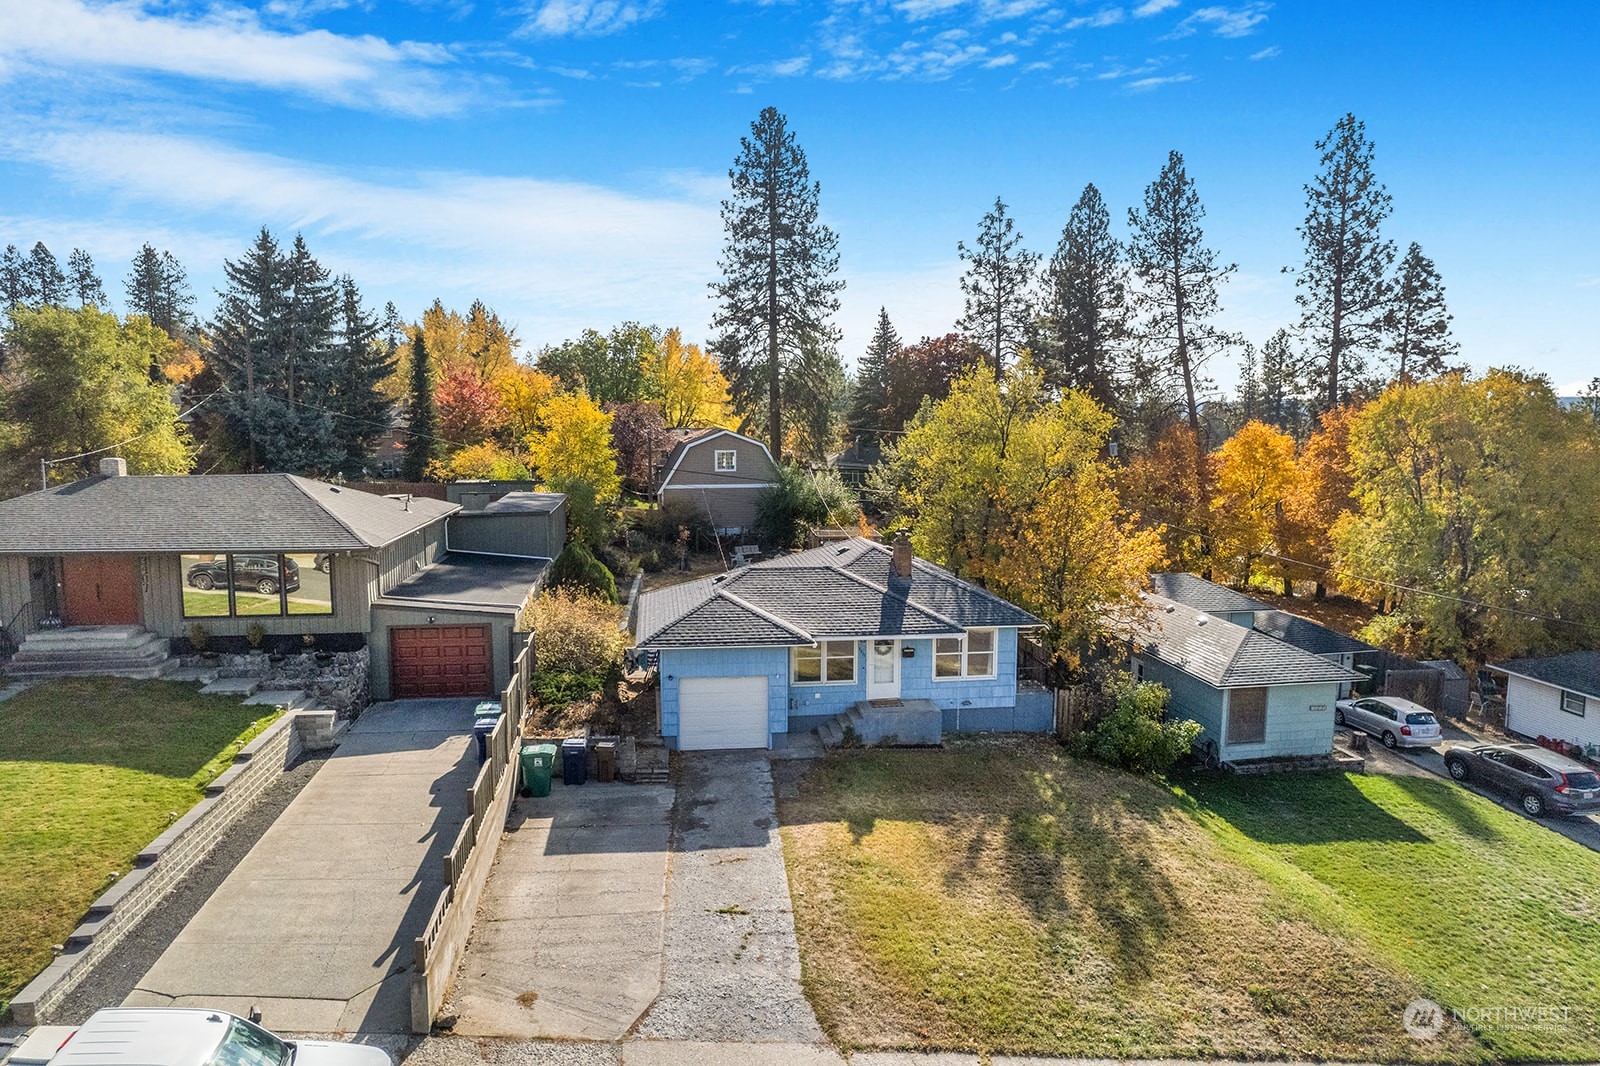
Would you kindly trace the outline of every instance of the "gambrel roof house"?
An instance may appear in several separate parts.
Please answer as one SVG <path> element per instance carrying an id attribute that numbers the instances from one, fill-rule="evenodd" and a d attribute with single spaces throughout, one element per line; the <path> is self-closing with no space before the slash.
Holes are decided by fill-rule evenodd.
<path id="1" fill-rule="evenodd" d="M 758 499 L 763 491 L 779 482 L 778 465 L 764 443 L 753 438 L 725 429 L 688 429 L 672 431 L 674 442 L 663 464 L 656 493 L 658 502 L 665 504 L 673 500 L 686 500 L 709 516 L 713 525 L 721 534 L 739 534 L 754 524 Z"/>
<path id="2" fill-rule="evenodd" d="M 181 641 L 195 625 L 224 642 L 241 640 L 254 626 L 265 632 L 264 647 L 298 649 L 307 633 L 333 647 L 368 646 L 374 696 L 490 695 L 504 685 L 522 637 L 514 632 L 518 613 L 539 586 L 565 533 L 511 527 L 511 523 L 565 522 L 565 506 L 541 507 L 541 515 L 517 515 L 507 506 L 507 529 L 491 531 L 481 513 L 452 541 L 451 521 L 459 505 L 413 496 L 384 496 L 287 474 L 128 477 L 121 459 L 103 460 L 101 475 L 0 502 L 0 624 L 18 638 L 57 626 L 92 627 Z M 28 662 L 26 643 L 17 660 Z"/>
<path id="3" fill-rule="evenodd" d="M 861 703 L 922 702 L 935 712 L 935 730 L 1049 729 L 1052 721 L 1046 692 L 1042 714 L 1030 707 L 1018 710 L 1017 631 L 1043 626 L 1037 617 L 927 561 L 914 558 L 908 541 L 890 547 L 861 537 L 739 568 L 722 575 L 645 593 L 640 599 L 636 630 L 638 648 L 659 653 L 661 734 L 681 748 L 783 746 L 790 733 L 803 733 Z"/>

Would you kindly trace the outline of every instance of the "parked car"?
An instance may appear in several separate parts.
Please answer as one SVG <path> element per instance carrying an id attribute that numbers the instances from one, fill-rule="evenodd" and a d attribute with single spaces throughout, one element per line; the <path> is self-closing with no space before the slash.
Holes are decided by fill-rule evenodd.
<path id="1" fill-rule="evenodd" d="M 221 1011 L 186 1008 L 111 1008 L 98 1011 L 68 1037 L 49 1061 L 48 1066 L 308 1066 L 394 1066 L 384 1050 L 363 1045 L 318 1041 L 285 1041 L 252 1022 Z"/>
<path id="2" fill-rule="evenodd" d="M 1578 814 L 1600 811 L 1600 776 L 1590 767 L 1571 758 L 1530 743 L 1466 745 L 1451 747 L 1445 755 L 1446 767 L 1454 780 L 1478 783 L 1487 788 L 1516 796 L 1523 810 L 1531 816 L 1540 817 L 1549 813 Z"/>
<path id="3" fill-rule="evenodd" d="M 1387 748 L 1436 746 L 1442 740 L 1442 728 L 1432 711 L 1412 701 L 1390 695 L 1338 700 L 1335 706 L 1335 724 L 1352 726 L 1379 737 Z"/>
<path id="4" fill-rule="evenodd" d="M 299 565 L 292 559 L 284 559 L 280 574 L 279 557 L 272 555 L 233 555 L 233 585 L 235 589 L 252 590 L 265 595 L 276 595 L 281 585 L 288 593 L 300 589 Z M 225 556 L 210 561 L 197 563 L 191 566 L 186 576 L 187 583 L 196 589 L 207 590 L 226 586 L 228 581 L 228 562 Z"/>

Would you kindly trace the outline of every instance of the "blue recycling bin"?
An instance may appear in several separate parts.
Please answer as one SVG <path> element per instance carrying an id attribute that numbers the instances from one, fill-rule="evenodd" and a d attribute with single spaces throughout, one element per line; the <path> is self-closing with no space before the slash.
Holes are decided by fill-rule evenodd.
<path id="1" fill-rule="evenodd" d="M 495 702 L 484 702 L 476 705 L 473 730 L 479 766 L 487 760 L 489 738 L 498 724 L 503 712 L 501 705 Z"/>
<path id="2" fill-rule="evenodd" d="M 588 752 L 586 739 L 582 737 L 564 739 L 561 746 L 562 764 L 562 780 L 565 785 L 583 785 L 587 779 L 587 770 Z"/>

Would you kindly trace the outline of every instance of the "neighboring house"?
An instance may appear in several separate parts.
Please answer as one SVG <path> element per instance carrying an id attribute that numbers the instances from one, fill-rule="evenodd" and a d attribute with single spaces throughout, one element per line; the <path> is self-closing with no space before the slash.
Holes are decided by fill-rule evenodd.
<path id="1" fill-rule="evenodd" d="M 674 500 L 686 500 L 708 515 L 719 534 L 738 534 L 753 526 L 761 493 L 778 482 L 778 468 L 765 443 L 726 429 L 673 430 L 675 441 L 663 466 L 657 489 L 657 502 L 665 504 Z"/>
<path id="2" fill-rule="evenodd" d="M 856 706 L 926 705 L 934 715 L 934 731 L 1049 730 L 1053 722 L 1050 695 L 1042 689 L 1019 700 L 1017 673 L 1017 631 L 1042 626 L 1038 618 L 914 555 L 904 537 L 891 547 L 859 537 L 641 595 L 636 629 L 638 649 L 659 652 L 661 734 L 679 749 L 784 747 L 788 734 L 808 732 Z"/>
<path id="3" fill-rule="evenodd" d="M 1199 747 L 1221 762 L 1235 764 L 1257 760 L 1327 756 L 1332 752 L 1335 702 L 1343 684 L 1360 679 L 1359 674 L 1262 632 L 1152 594 L 1145 598 L 1150 612 L 1133 628 L 1130 669 L 1137 679 L 1159 682 L 1172 692 L 1169 716 L 1196 720 L 1205 729 Z"/>
<path id="4" fill-rule="evenodd" d="M 1151 589 L 1155 595 L 1247 628 L 1251 628 L 1352 671 L 1359 657 L 1378 650 L 1373 646 L 1303 617 L 1279 610 L 1232 589 L 1188 573 L 1150 574 Z M 1341 687 L 1341 698 L 1349 695 L 1352 687 L 1347 683 Z"/>
<path id="5" fill-rule="evenodd" d="M 268 650 L 299 650 L 303 634 L 317 635 L 323 647 L 369 647 L 373 697 L 490 695 L 502 688 L 526 636 L 515 632 L 516 617 L 543 580 L 550 561 L 532 552 L 451 551 L 456 504 L 413 496 L 382 496 L 286 474 L 129 477 L 121 460 L 104 460 L 99 476 L 0 502 L 0 623 L 18 638 L 52 625 L 138 627 L 177 642 L 195 625 L 236 644 L 259 624 Z M 564 506 L 545 513 L 564 522 Z"/>
<path id="6" fill-rule="evenodd" d="M 1505 724 L 1508 730 L 1527 737 L 1545 737 L 1562 740 L 1588 748 L 1600 745 L 1600 652 L 1592 650 L 1488 664 L 1488 668 L 1508 675 Z"/>
<path id="7" fill-rule="evenodd" d="M 855 488 L 864 486 L 870 473 L 882 460 L 882 449 L 875 441 L 857 437 L 847 449 L 828 458 L 828 466 L 836 471 L 845 484 Z"/>

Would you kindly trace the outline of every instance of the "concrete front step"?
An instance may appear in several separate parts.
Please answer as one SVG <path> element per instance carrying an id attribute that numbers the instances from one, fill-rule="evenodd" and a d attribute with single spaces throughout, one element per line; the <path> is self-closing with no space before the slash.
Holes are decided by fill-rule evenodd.
<path id="1" fill-rule="evenodd" d="M 144 666 L 103 662 L 91 665 L 52 663 L 37 663 L 19 669 L 14 660 L 7 670 L 7 676 L 15 680 L 41 680 L 64 677 L 114 677 L 139 680 L 150 680 L 162 678 L 175 667 L 171 659 Z"/>
<path id="2" fill-rule="evenodd" d="M 261 679 L 252 677 L 224 677 L 215 679 L 203 686 L 199 691 L 203 694 L 249 697 L 257 693 Z"/>
<path id="3" fill-rule="evenodd" d="M 17 654 L 40 654 L 77 653 L 142 648 L 159 645 L 166 649 L 168 643 L 166 639 L 137 626 L 113 626 L 109 627 L 71 627 L 38 631 L 25 637 Z"/>

